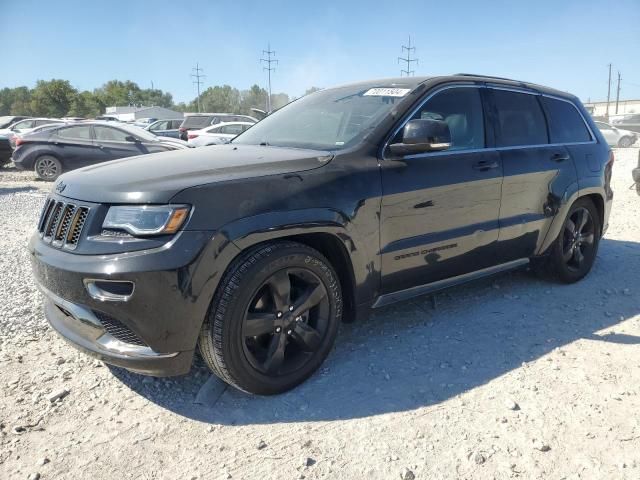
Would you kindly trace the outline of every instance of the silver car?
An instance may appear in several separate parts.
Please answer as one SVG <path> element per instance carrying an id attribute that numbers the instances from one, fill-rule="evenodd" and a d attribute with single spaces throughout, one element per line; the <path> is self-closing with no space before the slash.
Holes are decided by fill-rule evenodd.
<path id="1" fill-rule="evenodd" d="M 638 133 L 632 131 L 620 129 L 605 122 L 595 121 L 595 123 L 598 127 L 609 145 L 624 148 L 632 146 L 637 141 Z"/>

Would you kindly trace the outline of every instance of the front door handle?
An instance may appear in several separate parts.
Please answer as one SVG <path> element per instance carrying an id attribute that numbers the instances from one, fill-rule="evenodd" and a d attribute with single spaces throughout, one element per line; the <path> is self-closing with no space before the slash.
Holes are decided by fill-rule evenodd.
<path id="1" fill-rule="evenodd" d="M 570 159 L 570 157 L 568 154 L 564 153 L 556 153 L 551 156 L 551 160 L 557 162 L 562 162 Z"/>
<path id="2" fill-rule="evenodd" d="M 473 168 L 477 170 L 484 171 L 497 168 L 499 167 L 499 165 L 497 161 L 490 162 L 486 161 L 479 161 L 473 165 Z"/>

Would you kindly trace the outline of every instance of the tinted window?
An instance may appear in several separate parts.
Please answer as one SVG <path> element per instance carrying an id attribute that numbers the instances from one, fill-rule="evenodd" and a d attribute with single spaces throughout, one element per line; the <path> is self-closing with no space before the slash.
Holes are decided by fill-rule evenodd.
<path id="1" fill-rule="evenodd" d="M 170 125 L 170 129 L 178 129 L 182 123 L 184 121 L 181 119 L 177 120 L 172 120 Z"/>
<path id="2" fill-rule="evenodd" d="M 475 88 L 455 88 L 445 90 L 427 101 L 412 118 L 417 119 L 432 119 L 444 121 L 448 124 L 451 136 L 452 145 L 449 150 L 484 148 L 485 142 L 483 112 L 479 89 Z"/>
<path id="3" fill-rule="evenodd" d="M 169 122 L 170 121 L 162 121 L 157 123 L 150 129 L 151 131 L 158 130 L 165 130 L 169 128 L 168 126 Z"/>
<path id="4" fill-rule="evenodd" d="M 182 128 L 193 128 L 193 129 L 205 127 L 211 123 L 211 117 L 205 115 L 201 116 L 190 116 L 186 117 L 182 124 Z"/>
<path id="5" fill-rule="evenodd" d="M 550 136 L 551 143 L 560 143 L 585 142 L 591 140 L 591 136 L 581 116 L 575 107 L 571 103 L 546 97 L 542 97 L 542 101 L 546 109 L 549 116 Z"/>
<path id="6" fill-rule="evenodd" d="M 525 94 L 500 90 L 493 90 L 493 96 L 497 110 L 498 122 L 498 131 L 497 146 L 536 145 L 548 143 L 546 121 L 536 95 Z"/>
<path id="7" fill-rule="evenodd" d="M 125 132 L 117 129 L 104 126 L 94 126 L 94 130 L 97 141 L 104 141 L 127 142 L 126 137 L 132 135 L 128 132 Z"/>
<path id="8" fill-rule="evenodd" d="M 611 129 L 612 127 L 609 125 L 605 123 L 599 122 L 595 122 L 596 126 L 601 130 Z"/>
<path id="9" fill-rule="evenodd" d="M 13 125 L 12 129 L 21 129 L 32 128 L 36 125 L 34 120 L 24 120 Z"/>
<path id="10" fill-rule="evenodd" d="M 58 130 L 57 135 L 62 138 L 80 139 L 87 140 L 91 140 L 91 132 L 89 126 L 75 126 Z"/>

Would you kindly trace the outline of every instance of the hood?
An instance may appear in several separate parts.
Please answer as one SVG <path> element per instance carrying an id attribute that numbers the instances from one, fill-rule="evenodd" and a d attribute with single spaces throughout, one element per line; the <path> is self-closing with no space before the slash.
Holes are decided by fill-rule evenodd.
<path id="1" fill-rule="evenodd" d="M 289 148 L 229 144 L 224 145 L 172 151 L 120 159 L 64 173 L 56 182 L 53 191 L 71 199 L 99 203 L 166 203 L 179 192 L 189 187 L 246 178 L 292 173 L 322 167 L 333 157 L 325 151 L 308 150 Z"/>

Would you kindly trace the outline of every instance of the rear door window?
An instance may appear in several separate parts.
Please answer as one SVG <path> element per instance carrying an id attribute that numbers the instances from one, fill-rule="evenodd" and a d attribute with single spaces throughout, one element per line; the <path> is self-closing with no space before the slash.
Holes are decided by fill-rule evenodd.
<path id="1" fill-rule="evenodd" d="M 518 146 L 539 145 L 548 143 L 547 127 L 544 115 L 536 95 L 500 90 L 495 89 L 492 94 L 497 112 L 497 147 L 503 147 Z"/>
<path id="2" fill-rule="evenodd" d="M 546 97 L 542 97 L 542 101 L 549 117 L 550 137 L 551 143 L 568 143 L 587 142 L 592 140 L 591 135 L 582 117 L 574 105 L 569 102 Z"/>
<path id="3" fill-rule="evenodd" d="M 242 125 L 236 124 L 229 124 L 231 125 L 227 125 L 220 127 L 220 133 L 227 134 L 232 134 L 236 135 L 242 132 Z"/>

